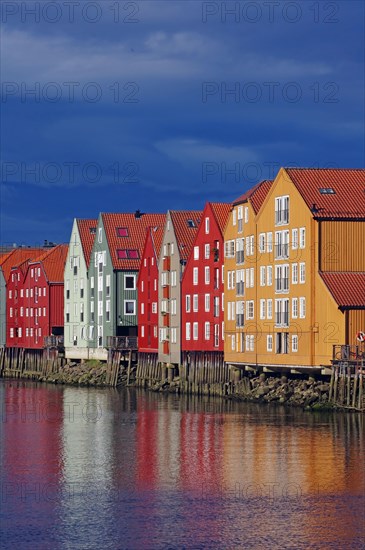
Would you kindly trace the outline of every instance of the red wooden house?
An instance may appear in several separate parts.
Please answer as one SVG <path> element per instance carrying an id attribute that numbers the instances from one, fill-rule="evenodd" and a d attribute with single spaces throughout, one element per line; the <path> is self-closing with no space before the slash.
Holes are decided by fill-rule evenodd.
<path id="1" fill-rule="evenodd" d="M 183 362 L 191 363 L 195 360 L 203 360 L 205 356 L 209 359 L 217 353 L 223 364 L 224 320 L 224 287 L 223 283 L 224 247 L 224 240 L 223 233 L 232 206 L 224 203 L 207 203 L 204 209 L 201 222 L 182 278 L 182 314 L 181 318 L 182 336 L 182 350 Z"/>
<path id="2" fill-rule="evenodd" d="M 12 269 L 8 281 L 7 290 L 8 294 L 7 307 L 7 324 L 6 347 L 19 347 L 29 349 L 42 349 L 44 345 L 44 337 L 52 335 L 63 336 L 64 320 L 64 274 L 64 268 L 68 249 L 68 245 L 59 245 L 46 251 L 36 260 L 26 261 Z"/>
<path id="3" fill-rule="evenodd" d="M 143 357 L 143 353 L 155 354 L 156 358 L 158 353 L 158 279 L 159 275 L 158 268 L 158 264 L 160 252 L 164 231 L 164 222 L 162 225 L 148 228 L 146 236 L 139 275 L 137 284 L 138 292 L 138 315 L 139 337 L 139 349 L 140 359 L 151 360 L 151 357 Z"/>

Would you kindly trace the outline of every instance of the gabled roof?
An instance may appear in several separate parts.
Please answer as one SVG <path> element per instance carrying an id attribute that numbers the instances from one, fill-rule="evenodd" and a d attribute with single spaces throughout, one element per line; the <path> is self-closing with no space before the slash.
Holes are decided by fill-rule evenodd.
<path id="1" fill-rule="evenodd" d="M 16 248 L 4 256 L 0 260 L 0 267 L 3 272 L 5 281 L 7 281 L 9 277 L 12 268 L 21 264 L 26 261 L 32 261 L 42 255 L 46 249 L 42 248 L 30 248 L 22 247 L 20 248 Z"/>
<path id="2" fill-rule="evenodd" d="M 141 260 L 146 236 L 146 232 L 149 227 L 164 225 L 166 214 L 143 214 L 139 217 L 132 213 L 102 213 L 101 215 L 107 241 L 114 269 L 121 270 L 139 270 Z M 137 250 L 139 258 L 126 258 L 124 259 L 118 258 L 117 250 Z M 118 236 L 117 231 L 118 228 L 127 228 L 128 236 Z"/>
<path id="3" fill-rule="evenodd" d="M 166 215 L 164 215 L 165 219 L 163 225 L 161 225 L 149 228 L 154 248 L 157 260 L 159 258 L 164 232 L 164 227 L 166 219 Z"/>
<path id="4" fill-rule="evenodd" d="M 287 174 L 296 187 L 306 203 L 309 209 L 311 209 L 315 218 L 346 219 L 365 219 L 365 169 L 336 169 L 330 168 L 326 169 L 318 168 L 284 168 Z M 334 192 L 327 192 L 331 190 Z"/>
<path id="5" fill-rule="evenodd" d="M 30 266 L 31 265 L 42 263 L 47 279 L 49 283 L 64 283 L 64 272 L 65 266 L 68 250 L 68 245 L 62 245 L 62 244 L 48 250 L 35 261 L 30 262 Z"/>
<path id="6" fill-rule="evenodd" d="M 87 268 L 89 267 L 91 253 L 95 237 L 95 232 L 91 232 L 92 229 L 96 229 L 98 221 L 97 219 L 78 219 L 76 220 L 79 232 L 81 244 Z"/>
<path id="7" fill-rule="evenodd" d="M 237 205 L 246 202 L 247 202 L 249 199 L 256 215 L 259 211 L 271 187 L 273 180 L 263 180 L 247 191 L 242 195 L 233 201 L 233 205 Z"/>
<path id="8" fill-rule="evenodd" d="M 339 307 L 344 309 L 359 308 L 365 309 L 365 272 L 322 272 L 320 275 Z"/>
<path id="9" fill-rule="evenodd" d="M 193 245 L 195 238 L 201 219 L 202 211 L 179 211 L 169 210 L 177 242 L 180 258 L 183 260 L 187 260 Z M 189 225 L 190 220 L 194 223 Z"/>
<path id="10" fill-rule="evenodd" d="M 231 204 L 225 203 L 209 203 L 216 219 L 219 228 L 222 234 L 223 234 L 226 225 L 231 209 Z"/>

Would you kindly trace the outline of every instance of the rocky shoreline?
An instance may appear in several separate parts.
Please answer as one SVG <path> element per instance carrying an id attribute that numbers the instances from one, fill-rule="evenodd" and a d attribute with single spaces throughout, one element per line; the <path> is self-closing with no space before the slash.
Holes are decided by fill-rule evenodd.
<path id="1" fill-rule="evenodd" d="M 329 381 L 319 380 L 312 377 L 305 379 L 271 376 L 261 374 L 258 376 L 246 377 L 235 383 L 226 384 L 227 388 L 221 394 L 223 398 L 249 402 L 276 403 L 282 405 L 300 407 L 309 410 L 332 410 L 340 408 L 328 402 L 329 390 Z M 47 383 L 87 387 L 108 387 L 107 380 L 107 364 L 96 361 L 89 361 L 82 363 L 70 362 L 59 368 L 58 372 L 50 373 L 46 376 L 39 375 L 36 380 Z M 151 391 L 180 394 L 186 391 L 178 377 L 171 381 L 157 381 L 145 388 Z M 127 386 L 127 369 L 121 368 L 118 379 L 118 387 Z M 195 393 L 212 394 L 208 385 L 198 389 Z M 136 386 L 134 366 L 130 374 L 130 386 Z M 26 370 L 21 378 L 34 378 L 34 376 L 27 376 Z"/>
<path id="2" fill-rule="evenodd" d="M 333 410 L 338 408 L 328 402 L 329 388 L 329 382 L 321 380 L 317 380 L 310 376 L 308 380 L 298 379 L 291 379 L 284 376 L 278 377 L 261 374 L 258 376 L 250 378 L 245 378 L 235 384 L 232 392 L 224 396 L 226 398 L 240 401 L 270 403 L 274 402 L 282 405 L 300 407 L 310 410 Z M 171 382 L 160 382 L 149 388 L 153 391 L 180 393 L 180 381 L 177 379 Z"/>

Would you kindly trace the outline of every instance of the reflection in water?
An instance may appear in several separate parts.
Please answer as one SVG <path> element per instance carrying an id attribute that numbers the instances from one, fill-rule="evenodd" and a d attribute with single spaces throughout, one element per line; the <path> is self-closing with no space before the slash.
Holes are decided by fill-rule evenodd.
<path id="1" fill-rule="evenodd" d="M 202 397 L 163 395 L 131 390 L 122 391 L 51 387 L 31 383 L 0 381 L 0 395 L 2 406 L 1 441 L 1 469 L 2 493 L 1 524 L 4 548 L 71 549 L 167 548 L 172 547 L 201 548 L 364 548 L 365 494 L 364 457 L 364 417 L 359 415 L 315 414 L 281 407 L 245 404 Z"/>

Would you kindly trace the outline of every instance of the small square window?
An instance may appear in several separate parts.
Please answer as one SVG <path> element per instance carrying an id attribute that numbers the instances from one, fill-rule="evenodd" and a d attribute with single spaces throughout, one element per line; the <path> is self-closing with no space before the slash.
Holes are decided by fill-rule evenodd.
<path id="1" fill-rule="evenodd" d="M 116 229 L 117 235 L 119 237 L 128 237 L 128 228 L 124 227 L 121 227 Z"/>
<path id="2" fill-rule="evenodd" d="M 127 251 L 124 249 L 118 249 L 117 252 L 117 258 L 120 259 L 127 259 Z"/>
<path id="3" fill-rule="evenodd" d="M 124 302 L 125 306 L 125 315 L 135 315 L 135 301 L 126 301 Z"/>
<path id="4" fill-rule="evenodd" d="M 139 254 L 138 250 L 127 250 L 128 258 L 131 259 L 139 259 Z"/>
<path id="5" fill-rule="evenodd" d="M 134 290 L 135 288 L 135 276 L 133 275 L 125 275 L 124 280 L 126 289 L 130 289 Z"/>

